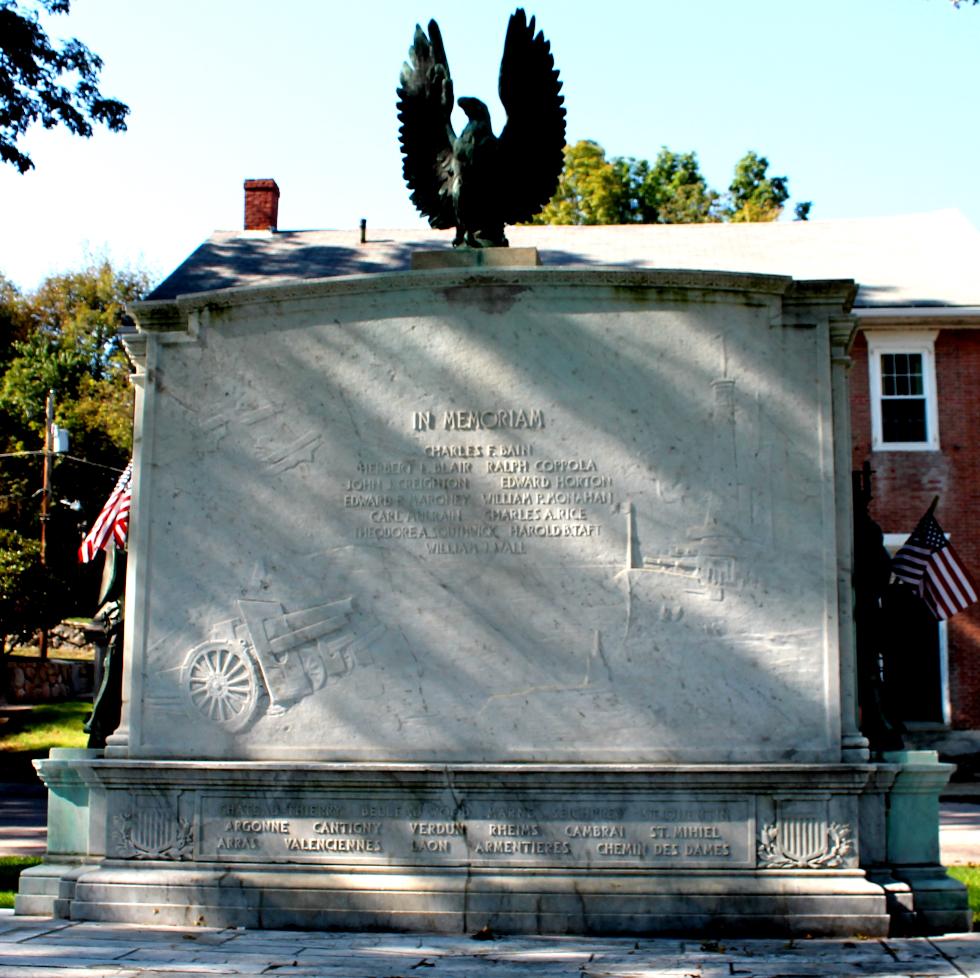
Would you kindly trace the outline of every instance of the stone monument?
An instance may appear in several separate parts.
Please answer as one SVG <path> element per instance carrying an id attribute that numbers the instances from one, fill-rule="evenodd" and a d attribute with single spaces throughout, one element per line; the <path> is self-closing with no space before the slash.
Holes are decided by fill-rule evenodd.
<path id="1" fill-rule="evenodd" d="M 850 452 L 845 381 L 853 283 L 716 272 L 539 267 L 533 249 L 498 252 L 419 256 L 415 270 L 206 292 L 136 305 L 139 332 L 127 344 L 138 367 L 135 474 L 128 576 L 123 720 L 105 750 L 52 758 L 40 766 L 65 830 L 47 863 L 27 875 L 17 909 L 54 911 L 77 918 L 182 924 L 558 933 L 705 932 L 843 934 L 966 928 L 964 893 L 939 868 L 934 811 L 914 800 L 937 789 L 949 770 L 921 756 L 871 763 L 856 721 L 850 578 Z M 886 801 L 899 781 L 904 808 L 925 827 L 911 838 L 886 821 Z"/>

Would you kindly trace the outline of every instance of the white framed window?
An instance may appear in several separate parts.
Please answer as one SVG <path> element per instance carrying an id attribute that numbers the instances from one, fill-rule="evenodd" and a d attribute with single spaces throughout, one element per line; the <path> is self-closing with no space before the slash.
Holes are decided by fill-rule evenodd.
<path id="1" fill-rule="evenodd" d="M 946 621 L 936 620 L 923 604 L 906 602 L 905 606 L 890 609 L 892 615 L 899 618 L 890 622 L 893 634 L 889 640 L 895 654 L 891 662 L 896 673 L 890 677 L 893 687 L 892 699 L 907 729 L 911 731 L 949 727 L 951 720 L 951 706 L 949 681 L 948 630 Z M 892 557 L 906 541 L 909 534 L 885 533 L 883 543 Z"/>
<path id="2" fill-rule="evenodd" d="M 872 451 L 918 451 L 939 449 L 939 439 L 934 347 L 937 330 L 868 333 L 872 434 Z"/>

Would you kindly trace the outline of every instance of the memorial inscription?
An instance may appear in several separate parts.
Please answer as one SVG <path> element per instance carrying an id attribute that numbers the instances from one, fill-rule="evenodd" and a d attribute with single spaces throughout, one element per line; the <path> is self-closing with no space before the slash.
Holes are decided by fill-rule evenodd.
<path id="1" fill-rule="evenodd" d="M 201 857 L 217 861 L 263 859 L 282 862 L 326 861 L 391 863 L 433 858 L 441 862 L 466 862 L 476 865 L 624 865 L 648 867 L 755 866 L 754 823 L 747 799 L 728 799 L 695 805 L 688 801 L 640 802 L 634 800 L 613 806 L 583 806 L 572 803 L 545 803 L 503 807 L 496 803 L 472 803 L 461 813 L 440 802 L 383 805 L 349 798 L 335 802 L 287 802 L 271 796 L 255 799 L 224 797 L 205 799 L 202 812 Z"/>
<path id="2" fill-rule="evenodd" d="M 543 457 L 534 442 L 498 441 L 421 443 L 416 457 L 357 463 L 357 471 L 344 480 L 343 508 L 353 513 L 355 539 L 418 541 L 421 551 L 431 556 L 497 553 L 527 555 L 527 540 L 601 536 L 603 528 L 594 508 L 614 506 L 613 477 L 600 472 L 598 462 L 592 457 Z M 415 434 L 545 429 L 545 413 L 539 409 L 495 409 L 478 411 L 413 412 L 410 427 Z"/>

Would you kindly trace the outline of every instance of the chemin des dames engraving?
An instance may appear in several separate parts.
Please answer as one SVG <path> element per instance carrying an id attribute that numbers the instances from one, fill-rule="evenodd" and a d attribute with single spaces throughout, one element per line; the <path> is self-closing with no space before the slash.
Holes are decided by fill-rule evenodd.
<path id="1" fill-rule="evenodd" d="M 631 799 L 615 805 L 589 806 L 573 802 L 526 802 L 515 807 L 473 800 L 461 811 L 439 801 L 379 804 L 364 798 L 332 801 L 289 801 L 274 796 L 247 798 L 218 796 L 202 800 L 201 857 L 219 860 L 266 859 L 277 862 L 369 860 L 384 863 L 416 858 L 490 865 L 616 865 L 652 868 L 714 866 L 745 868 L 755 866 L 754 825 L 747 799 L 719 799 L 703 802 Z"/>

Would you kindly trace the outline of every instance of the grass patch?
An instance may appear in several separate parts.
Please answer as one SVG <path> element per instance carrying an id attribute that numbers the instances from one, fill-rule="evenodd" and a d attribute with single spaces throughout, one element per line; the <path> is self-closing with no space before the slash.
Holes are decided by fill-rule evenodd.
<path id="1" fill-rule="evenodd" d="M 85 748 L 89 736 L 82 730 L 82 726 L 92 708 L 91 701 L 67 701 L 63 702 L 38 704 L 21 719 L 12 720 L 0 727 L 0 754 L 26 752 L 46 757 L 48 750 L 54 747 Z"/>
<path id="2" fill-rule="evenodd" d="M 94 661 L 94 647 L 88 647 L 77 648 L 67 645 L 57 649 L 49 646 L 47 659 L 56 660 L 87 661 Z M 12 659 L 21 658 L 38 658 L 40 654 L 38 646 L 16 646 L 10 654 Z"/>
<path id="3" fill-rule="evenodd" d="M 17 712 L 0 726 L 0 781 L 37 783 L 37 776 L 32 764 L 33 760 L 47 757 L 51 748 L 83 748 L 87 746 L 88 736 L 81 727 L 93 707 L 89 700 L 63 702 L 39 704 L 29 711 Z"/>
<path id="4" fill-rule="evenodd" d="M 974 924 L 980 924 L 980 864 L 969 864 L 953 866 L 948 868 L 948 875 L 958 880 L 966 885 L 968 889 L 970 910 L 972 911 Z"/>
<path id="5" fill-rule="evenodd" d="M 12 909 L 17 888 L 19 875 L 23 869 L 39 864 L 42 860 L 37 857 L 13 856 L 0 857 L 0 908 L 7 908 Z"/>

